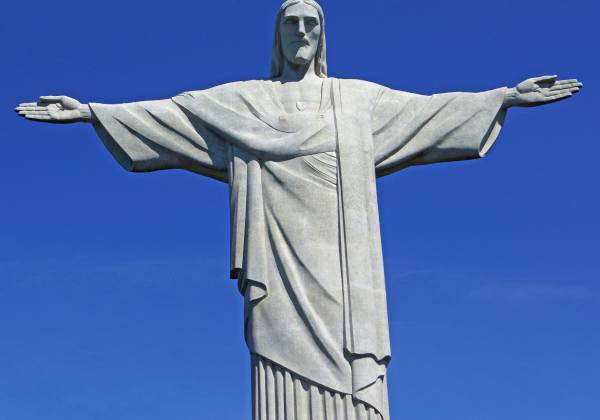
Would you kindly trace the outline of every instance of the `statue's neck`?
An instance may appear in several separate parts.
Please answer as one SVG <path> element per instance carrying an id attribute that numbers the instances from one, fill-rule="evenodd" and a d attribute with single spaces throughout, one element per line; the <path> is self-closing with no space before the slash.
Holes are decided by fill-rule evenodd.
<path id="1" fill-rule="evenodd" d="M 281 82 L 298 82 L 319 79 L 315 71 L 315 63 L 314 58 L 311 62 L 304 65 L 297 65 L 292 63 L 288 61 L 285 62 L 282 74 L 280 78 Z"/>

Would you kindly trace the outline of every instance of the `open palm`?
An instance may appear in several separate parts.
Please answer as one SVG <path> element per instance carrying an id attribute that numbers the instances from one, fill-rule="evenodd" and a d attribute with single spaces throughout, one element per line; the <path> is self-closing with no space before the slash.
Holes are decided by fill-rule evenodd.
<path id="1" fill-rule="evenodd" d="M 27 119 L 35 121 L 39 121 L 53 123 L 68 123 L 77 122 L 82 120 L 82 115 L 81 110 L 82 104 L 77 100 L 67 96 L 40 96 L 38 103 L 21 103 L 15 110 L 18 114 Z"/>
<path id="2" fill-rule="evenodd" d="M 514 98 L 517 106 L 537 106 L 569 98 L 579 91 L 583 85 L 577 79 L 557 80 L 557 76 L 543 76 L 525 80 L 516 86 L 516 97 Z"/>

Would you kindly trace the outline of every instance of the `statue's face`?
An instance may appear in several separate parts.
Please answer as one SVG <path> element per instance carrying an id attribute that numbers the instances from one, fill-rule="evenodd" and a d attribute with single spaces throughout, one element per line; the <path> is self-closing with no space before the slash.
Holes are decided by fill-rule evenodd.
<path id="1" fill-rule="evenodd" d="M 317 52 L 322 29 L 318 13 L 314 7 L 302 2 L 289 7 L 283 12 L 279 27 L 282 51 L 285 58 L 294 65 L 303 65 L 311 62 L 314 58 Z"/>

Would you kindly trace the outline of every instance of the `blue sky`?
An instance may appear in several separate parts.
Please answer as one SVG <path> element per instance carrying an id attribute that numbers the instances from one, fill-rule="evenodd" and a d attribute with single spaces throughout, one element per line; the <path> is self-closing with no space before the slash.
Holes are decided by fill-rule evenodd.
<path id="1" fill-rule="evenodd" d="M 66 94 L 84 101 L 112 103 L 161 98 L 234 80 L 264 77 L 269 71 L 273 20 L 279 1 L 171 1 L 166 3 L 107 1 L 91 3 L 55 1 L 8 2 L 2 6 L 0 92 L 3 155 L 0 176 L 0 420 L 133 420 L 250 419 L 249 359 L 242 338 L 242 301 L 233 282 L 228 280 L 228 213 L 226 185 L 178 171 L 142 175 L 125 173 L 108 155 L 88 125 L 56 126 L 29 123 L 12 114 L 13 106 L 45 94 Z M 486 160 L 413 168 L 379 181 L 393 356 L 389 372 L 392 419 L 497 420 L 515 419 L 588 420 L 600 419 L 600 224 L 598 111 L 600 107 L 599 6 L 595 1 L 391 1 L 323 0 L 327 18 L 329 66 L 331 76 L 366 79 L 411 92 L 480 91 L 517 83 L 527 77 L 553 73 L 582 80 L 586 88 L 574 99 L 542 108 L 511 110 L 499 142 Z"/>

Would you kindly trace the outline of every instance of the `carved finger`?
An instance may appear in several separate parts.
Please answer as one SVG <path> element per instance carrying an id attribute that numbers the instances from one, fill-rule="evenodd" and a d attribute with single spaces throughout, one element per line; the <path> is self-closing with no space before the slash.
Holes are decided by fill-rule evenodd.
<path id="1" fill-rule="evenodd" d="M 571 93 L 570 89 L 563 89 L 563 90 L 551 92 L 548 96 L 556 96 L 560 95 L 569 94 Z"/>
<path id="2" fill-rule="evenodd" d="M 574 86 L 567 89 L 570 91 L 573 92 L 579 92 L 581 88 L 580 86 Z"/>
<path id="3" fill-rule="evenodd" d="M 551 97 L 566 93 L 569 93 L 570 91 L 569 89 L 565 89 L 555 90 L 545 89 L 544 91 L 544 95 L 547 97 Z"/>
<path id="4" fill-rule="evenodd" d="M 583 83 L 577 82 L 572 82 L 570 83 L 555 83 L 552 87 L 552 89 L 563 89 L 568 88 L 573 86 L 582 87 L 583 85 Z"/>
<path id="5" fill-rule="evenodd" d="M 558 76 L 556 75 L 548 75 L 546 76 L 537 77 L 533 78 L 533 79 L 535 83 L 544 82 L 555 82 Z"/>
<path id="6" fill-rule="evenodd" d="M 575 79 L 562 79 L 564 80 L 559 80 L 556 82 L 557 84 L 560 83 L 582 83 L 579 80 Z"/>
<path id="7" fill-rule="evenodd" d="M 572 96 L 573 94 L 569 92 L 565 93 L 560 94 L 551 96 L 547 98 L 549 101 L 550 102 L 554 102 L 563 99 L 565 99 Z"/>
<path id="8" fill-rule="evenodd" d="M 559 84 L 557 83 L 550 88 L 551 91 L 566 89 L 574 87 L 580 88 L 581 86 L 582 88 L 582 84 L 578 82 L 572 82 L 574 83 L 569 83 Z"/>
<path id="9" fill-rule="evenodd" d="M 45 115 L 49 116 L 49 113 L 46 111 L 26 111 L 23 113 L 27 116 L 32 115 Z"/>
<path id="10" fill-rule="evenodd" d="M 19 104 L 20 108 L 22 106 L 36 106 L 38 105 L 37 102 L 32 102 L 28 103 L 21 103 Z"/>
<path id="11" fill-rule="evenodd" d="M 25 118 L 29 120 L 40 121 L 48 121 L 52 119 L 50 116 L 34 115 L 25 115 Z"/>
<path id="12" fill-rule="evenodd" d="M 20 111 L 22 110 L 27 111 L 38 111 L 47 110 L 47 107 L 45 106 L 20 106 L 16 108 L 15 109 L 15 110 Z"/>
<path id="13" fill-rule="evenodd" d="M 568 84 L 574 83 L 578 83 L 580 82 L 576 79 L 566 79 L 564 80 L 559 80 L 555 82 L 555 85 Z"/>
<path id="14" fill-rule="evenodd" d="M 553 95 L 567 93 L 567 92 L 576 93 L 580 91 L 581 87 L 581 86 L 574 84 L 576 85 L 570 86 L 566 85 L 561 89 L 556 90 L 552 89 L 553 90 L 548 90 L 549 95 L 551 96 Z"/>
<path id="15" fill-rule="evenodd" d="M 41 96 L 39 99 L 41 103 L 53 103 L 61 101 L 64 97 L 64 96 L 60 95 L 62 96 Z"/>

